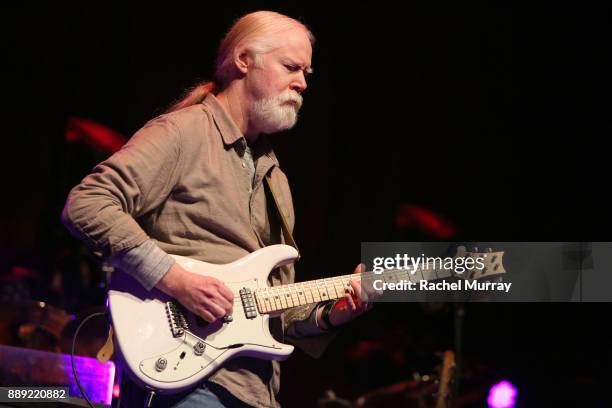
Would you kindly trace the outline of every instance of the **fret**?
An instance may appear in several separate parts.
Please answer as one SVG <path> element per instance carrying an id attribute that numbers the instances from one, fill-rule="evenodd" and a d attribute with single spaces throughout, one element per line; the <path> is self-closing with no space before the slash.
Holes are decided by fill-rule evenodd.
<path id="1" fill-rule="evenodd" d="M 255 294 L 256 304 L 257 302 L 257 307 L 260 313 L 265 313 L 269 310 L 266 310 L 266 305 L 264 302 L 264 300 L 262 295 L 263 294 L 258 291 Z"/>
<path id="2" fill-rule="evenodd" d="M 279 286 L 277 290 L 278 290 L 280 303 L 281 303 L 281 309 L 286 309 L 287 307 L 287 302 L 286 298 L 285 287 L 283 286 Z"/>
<path id="3" fill-rule="evenodd" d="M 262 302 L 259 296 L 259 293 L 257 292 L 255 292 L 255 299 L 256 307 L 260 314 L 261 313 L 262 313 L 263 308 L 262 306 Z"/>
<path id="4" fill-rule="evenodd" d="M 305 296 L 308 303 L 315 303 L 312 291 L 312 287 L 311 283 L 308 283 L 304 285 Z"/>
<path id="5" fill-rule="evenodd" d="M 273 311 L 275 308 L 274 299 L 273 301 L 273 296 L 269 288 L 266 288 L 262 290 L 262 294 L 264 295 L 264 300 L 267 306 L 269 312 Z"/>
<path id="6" fill-rule="evenodd" d="M 292 298 L 291 290 L 290 286 L 286 286 L 284 289 L 284 296 L 287 303 L 288 307 L 294 307 L 295 305 L 293 301 L 293 296 Z"/>
<path id="7" fill-rule="evenodd" d="M 288 307 L 292 307 L 297 306 L 293 301 L 293 297 L 291 292 L 291 288 L 290 286 L 286 286 L 284 290 L 285 297 Z"/>
<path id="8" fill-rule="evenodd" d="M 407 273 L 411 282 L 417 283 L 421 280 L 423 279 L 422 273 L 421 273 L 420 269 L 417 269 L 417 270 L 413 275 L 412 271 L 407 271 Z"/>
<path id="9" fill-rule="evenodd" d="M 273 305 L 270 298 L 271 297 L 269 292 L 267 290 L 266 293 L 264 295 L 264 300 L 265 308 L 266 312 L 269 312 L 273 310 Z"/>
<path id="10" fill-rule="evenodd" d="M 398 280 L 407 280 L 411 282 L 413 281 L 409 272 L 405 271 L 399 271 L 395 273 L 398 278 Z"/>
<path id="11" fill-rule="evenodd" d="M 297 295 L 299 300 L 299 304 L 302 305 L 310 303 L 307 300 L 304 290 L 303 285 L 297 285 L 296 287 Z"/>
<path id="12" fill-rule="evenodd" d="M 385 282 L 397 282 L 397 276 L 395 271 L 391 271 L 382 274 L 385 276 Z"/>
<path id="13" fill-rule="evenodd" d="M 312 293 L 314 302 L 321 302 L 321 298 L 319 289 L 318 285 L 319 281 L 318 280 L 314 282 L 313 287 Z"/>
<path id="14" fill-rule="evenodd" d="M 295 287 L 295 285 L 290 285 L 289 288 L 293 304 L 296 306 L 298 306 L 302 305 L 297 295 L 297 291 Z"/>
<path id="15" fill-rule="evenodd" d="M 288 308 L 284 290 L 283 286 L 279 287 L 279 297 L 281 305 L 281 309 L 286 309 Z"/>
<path id="16" fill-rule="evenodd" d="M 326 288 L 325 283 L 323 280 L 319 280 L 318 283 L 318 288 L 321 300 L 322 301 L 330 300 L 329 299 L 329 294 L 327 291 L 327 286 Z"/>
<path id="17" fill-rule="evenodd" d="M 280 297 L 277 290 L 273 289 L 271 289 L 272 295 L 272 299 L 275 311 L 278 310 L 282 309 L 282 306 L 280 301 Z"/>
<path id="18" fill-rule="evenodd" d="M 382 277 L 383 282 L 387 282 L 386 283 L 390 282 L 390 275 L 388 274 L 384 274 L 383 272 Z"/>
<path id="19" fill-rule="evenodd" d="M 295 292 L 293 292 L 293 285 L 290 285 L 286 287 L 289 292 L 289 297 L 291 300 L 291 305 L 292 303 L 294 307 L 300 305 L 296 297 L 295 296 Z"/>
<path id="20" fill-rule="evenodd" d="M 330 292 L 331 287 L 329 286 L 328 282 L 324 282 L 323 291 L 323 296 L 324 296 L 326 300 L 330 300 L 332 298 L 332 294 Z"/>
<path id="21" fill-rule="evenodd" d="M 290 288 L 284 288 L 283 291 L 283 298 L 284 298 L 287 305 L 287 308 L 293 307 L 294 306 L 290 291 Z"/>
<path id="22" fill-rule="evenodd" d="M 423 279 L 427 281 L 431 281 L 437 279 L 437 276 L 435 275 L 435 271 L 432 267 L 432 269 L 421 269 L 422 275 L 423 275 Z"/>
<path id="23" fill-rule="evenodd" d="M 343 290 L 344 294 L 349 293 L 347 292 L 351 290 L 350 282 L 351 282 L 350 276 L 349 278 L 343 278 L 343 282 L 342 280 L 343 286 Z"/>
<path id="24" fill-rule="evenodd" d="M 305 282 L 301 284 L 301 286 L 302 290 L 307 303 L 314 303 L 313 298 L 312 300 L 312 295 L 311 291 L 310 282 Z"/>
<path id="25" fill-rule="evenodd" d="M 335 299 L 339 296 L 337 296 L 336 287 L 334 284 L 335 283 L 331 280 L 328 280 L 327 285 L 327 292 L 329 296 L 329 299 Z"/>
<path id="26" fill-rule="evenodd" d="M 350 288 L 350 283 L 352 280 L 356 280 L 360 279 L 353 276 L 341 276 L 343 277 L 339 277 L 338 282 L 342 285 L 342 289 L 341 293 L 343 297 L 347 289 Z"/>
<path id="27" fill-rule="evenodd" d="M 293 304 L 291 296 L 290 289 L 288 286 L 282 286 L 282 291 L 283 299 L 284 299 L 287 306 L 287 308 L 293 307 Z"/>
<path id="28" fill-rule="evenodd" d="M 302 283 L 300 283 L 300 290 L 298 291 L 298 295 L 301 291 L 301 295 L 299 296 L 303 296 L 305 304 L 312 303 L 309 299 L 308 296 L 309 291 L 308 289 L 308 285 L 306 285 Z"/>
<path id="29" fill-rule="evenodd" d="M 344 287 L 343 280 L 341 279 L 334 279 L 334 289 L 336 293 L 336 298 L 342 298 L 344 295 Z"/>
<path id="30" fill-rule="evenodd" d="M 437 271 L 437 275 L 439 279 L 444 278 L 452 277 L 453 275 L 452 271 L 450 270 L 443 269 Z"/>

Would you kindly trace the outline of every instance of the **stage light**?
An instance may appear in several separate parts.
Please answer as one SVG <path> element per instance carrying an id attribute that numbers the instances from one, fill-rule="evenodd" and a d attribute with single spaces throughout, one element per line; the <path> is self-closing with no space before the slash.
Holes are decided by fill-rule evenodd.
<path id="1" fill-rule="evenodd" d="M 490 390 L 487 400 L 488 406 L 491 408 L 513 408 L 515 405 L 515 400 L 518 392 L 516 388 L 508 381 L 501 381 L 493 386 Z"/>
<path id="2" fill-rule="evenodd" d="M 113 398 L 118 398 L 120 394 L 120 388 L 119 384 L 114 384 L 113 389 L 113 393 L 112 391 Z"/>

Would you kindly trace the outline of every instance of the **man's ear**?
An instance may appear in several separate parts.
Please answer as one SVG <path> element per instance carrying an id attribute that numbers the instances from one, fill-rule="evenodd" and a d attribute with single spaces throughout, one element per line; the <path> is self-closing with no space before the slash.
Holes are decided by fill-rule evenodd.
<path id="1" fill-rule="evenodd" d="M 247 71 L 252 67 L 254 61 L 249 50 L 247 50 L 245 46 L 240 46 L 235 48 L 233 57 L 234 63 L 238 71 L 245 75 L 246 75 Z"/>

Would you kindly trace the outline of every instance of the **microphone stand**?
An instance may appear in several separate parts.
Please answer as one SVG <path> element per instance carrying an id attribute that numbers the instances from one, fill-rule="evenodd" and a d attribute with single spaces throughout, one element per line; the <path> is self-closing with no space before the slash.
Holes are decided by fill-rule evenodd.
<path id="1" fill-rule="evenodd" d="M 454 337 L 455 359 L 455 363 L 454 372 L 450 396 L 447 407 L 452 408 L 458 396 L 461 378 L 462 368 L 462 350 L 463 328 L 463 322 L 465 315 L 465 302 L 453 302 L 454 324 Z"/>

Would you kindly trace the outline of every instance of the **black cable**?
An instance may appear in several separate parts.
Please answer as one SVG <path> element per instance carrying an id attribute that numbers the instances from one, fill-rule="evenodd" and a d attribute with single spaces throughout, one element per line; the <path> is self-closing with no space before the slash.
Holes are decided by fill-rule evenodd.
<path id="1" fill-rule="evenodd" d="M 462 302 L 453 302 L 454 320 L 454 335 L 455 357 L 455 363 L 453 381 L 451 391 L 451 398 L 448 405 L 450 407 L 454 407 L 459 395 L 460 383 L 462 379 L 463 361 L 462 349 L 464 320 L 465 316 L 465 304 Z"/>
<path id="2" fill-rule="evenodd" d="M 77 328 L 73 337 L 72 345 L 71 350 L 71 364 L 74 377 L 77 385 L 81 393 L 91 408 L 96 408 L 87 396 L 78 378 L 74 361 L 74 357 L 76 341 L 79 332 L 83 325 L 89 320 L 94 317 L 99 316 L 106 316 L 106 312 L 97 312 L 92 314 L 87 317 L 81 322 Z"/>

